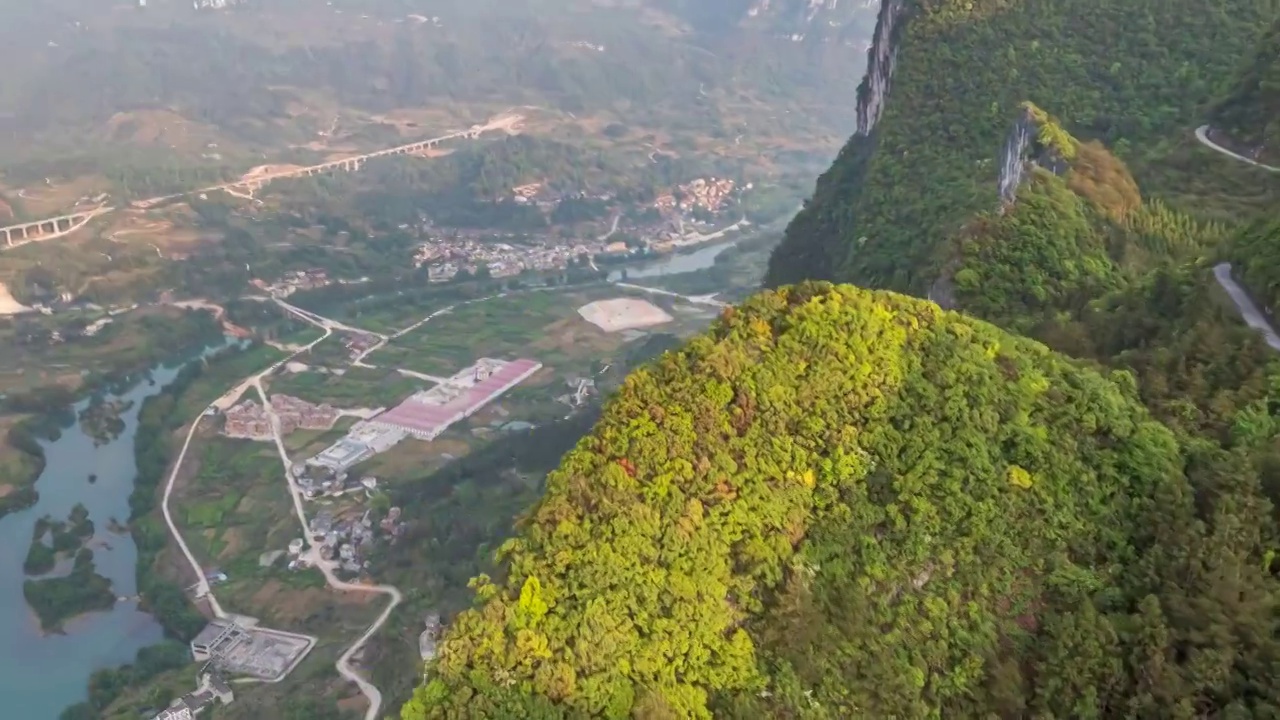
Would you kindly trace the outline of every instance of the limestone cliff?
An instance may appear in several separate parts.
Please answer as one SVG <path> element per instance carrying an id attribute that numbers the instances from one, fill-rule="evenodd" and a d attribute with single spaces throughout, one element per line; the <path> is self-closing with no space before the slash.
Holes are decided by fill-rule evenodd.
<path id="1" fill-rule="evenodd" d="M 1257 26 L 1273 17 L 1269 0 L 1135 0 L 1119 4 L 1103 0 L 1031 2 L 1027 0 L 883 0 L 864 78 L 858 92 L 857 131 L 828 171 L 819 179 L 810 202 L 791 225 L 769 268 L 767 283 L 773 285 L 817 277 L 924 294 L 947 261 L 947 241 L 976 214 L 1010 199 L 1022 166 L 1014 146 L 1001 153 L 1024 102 L 1032 101 L 1062 119 L 1065 128 L 1085 140 L 1098 139 L 1125 156 L 1180 138 L 1185 141 L 1200 121 L 1200 110 L 1217 96 L 1224 81 L 1253 53 Z M 1134 165 L 1139 178 L 1158 161 L 1148 149 Z"/>

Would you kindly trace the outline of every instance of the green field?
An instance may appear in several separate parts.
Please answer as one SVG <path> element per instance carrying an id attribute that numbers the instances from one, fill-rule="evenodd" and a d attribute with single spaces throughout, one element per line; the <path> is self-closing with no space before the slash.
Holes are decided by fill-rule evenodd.
<path id="1" fill-rule="evenodd" d="M 425 381 L 406 377 L 389 368 L 354 368 L 349 368 L 342 374 L 324 373 L 313 370 L 295 373 L 285 372 L 271 376 L 268 381 L 269 392 L 290 395 L 315 403 L 328 403 L 341 408 L 372 407 L 389 407 L 416 391 L 431 384 Z"/>

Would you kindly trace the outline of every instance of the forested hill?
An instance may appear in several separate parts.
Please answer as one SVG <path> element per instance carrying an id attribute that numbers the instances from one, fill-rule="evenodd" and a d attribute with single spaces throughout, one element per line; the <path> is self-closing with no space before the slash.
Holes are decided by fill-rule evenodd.
<path id="1" fill-rule="evenodd" d="M 1280 712 L 1273 676 L 1274 580 L 1260 559 L 1267 508 L 1239 457 L 1208 443 L 1182 440 L 1141 408 L 1130 380 L 1085 370 L 1033 342 L 906 296 L 815 283 L 762 294 L 726 313 L 708 334 L 629 377 L 593 432 L 565 457 L 517 536 L 498 552 L 510 571 L 501 579 L 477 578 L 478 607 L 455 618 L 425 684 L 402 710 L 402 718 L 825 718 L 1051 716 L 1193 717 L 1206 704 L 1235 698 L 1242 717 Z"/>
<path id="2" fill-rule="evenodd" d="M 1280 176 L 1199 142 L 1193 130 L 1210 122 L 1224 143 L 1267 142 L 1246 114 L 1274 100 L 1270 24 L 1280 10 L 1271 0 L 885 0 L 859 99 L 858 131 L 823 177 L 771 261 L 769 290 L 724 314 L 710 332 L 629 377 L 594 428 L 547 478 L 545 495 L 498 553 L 502 574 L 473 581 L 478 605 L 454 619 L 402 720 L 469 718 L 799 719 L 924 718 L 1280 718 L 1280 513 L 1280 363 L 1219 287 L 1225 261 L 1267 306 L 1280 299 Z M 926 295 L 962 314 L 891 290 Z"/>
<path id="3" fill-rule="evenodd" d="M 1067 129 L 1086 140 L 1100 140 L 1133 166 L 1139 181 L 1156 193 L 1199 204 L 1196 209 L 1232 216 L 1239 208 L 1216 207 L 1194 195 L 1205 189 L 1198 179 L 1211 152 L 1194 146 L 1193 129 L 1205 121 L 1205 108 L 1226 95 L 1256 50 L 1258 37 L 1280 11 L 1272 0 L 885 0 L 871 58 L 871 72 L 861 91 L 860 132 L 852 138 L 830 170 L 819 181 L 809 206 L 793 223 L 769 270 L 768 283 L 775 285 L 810 278 L 831 279 L 924 294 L 943 268 L 945 253 L 939 252 L 953 233 L 976 213 L 997 207 L 998 154 L 1021 103 L 1030 100 L 1061 119 Z M 1258 183 L 1240 182 L 1246 190 L 1277 178 L 1259 178 Z"/>
<path id="4" fill-rule="evenodd" d="M 1219 104 L 1212 116 L 1215 125 L 1226 131 L 1246 148 L 1260 148 L 1261 159 L 1280 166 L 1280 17 L 1259 42 L 1256 50 L 1228 95 Z"/>

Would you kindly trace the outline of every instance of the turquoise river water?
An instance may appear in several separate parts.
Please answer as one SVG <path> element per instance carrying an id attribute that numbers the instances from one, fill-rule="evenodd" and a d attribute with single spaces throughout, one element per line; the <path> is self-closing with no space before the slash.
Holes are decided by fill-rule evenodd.
<path id="1" fill-rule="evenodd" d="M 130 534 L 111 532 L 112 519 L 126 523 L 130 512 L 128 500 L 135 482 L 134 440 L 141 404 L 175 377 L 178 367 L 160 367 L 123 393 L 110 397 L 134 403 L 121 417 L 126 427 L 116 439 L 99 446 L 76 425 L 64 429 L 59 440 L 43 443 L 47 464 L 37 481 L 39 500 L 35 507 L 0 518 L 0 699 L 0 717 L 27 720 L 55 720 L 64 708 L 87 698 L 87 680 L 96 669 L 132 662 L 139 648 L 160 642 L 164 632 L 152 616 L 136 608 L 136 548 Z M 64 520 L 76 502 L 85 504 L 96 529 L 91 544 L 98 573 L 110 579 L 119 600 L 112 610 L 84 615 L 67 623 L 64 634 L 44 635 L 23 596 L 23 563 L 37 519 L 47 514 Z M 87 399 L 76 405 L 77 412 L 87 404 Z M 98 476 L 93 484 L 87 480 L 90 474 Z"/>

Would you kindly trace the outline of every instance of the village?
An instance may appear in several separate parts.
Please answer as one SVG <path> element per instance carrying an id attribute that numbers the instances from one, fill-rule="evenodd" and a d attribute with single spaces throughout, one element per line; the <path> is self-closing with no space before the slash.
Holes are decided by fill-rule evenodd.
<path id="1" fill-rule="evenodd" d="M 502 238 L 486 232 L 425 228 L 431 237 L 420 246 L 413 259 L 415 267 L 427 267 L 430 282 L 448 281 L 463 271 L 474 275 L 482 268 L 492 277 L 514 276 L 528 270 L 541 271 L 566 269 L 575 262 L 595 268 L 595 262 L 613 263 L 667 253 L 699 244 L 711 238 L 701 232 L 730 207 L 741 193 L 752 190 L 750 182 L 739 188 L 733 179 L 713 178 L 699 178 L 656 197 L 647 208 L 652 219 L 622 226 L 623 213 L 616 209 L 607 232 L 595 239 L 565 240 L 549 236 L 533 237 L 510 234 Z M 511 202 L 536 206 L 545 213 L 550 213 L 568 197 L 606 202 L 613 200 L 610 194 L 562 196 L 550 194 L 542 183 L 530 183 L 512 189 Z M 619 234 L 627 236 L 629 240 L 609 240 Z"/>
<path id="2" fill-rule="evenodd" d="M 448 282 L 462 273 L 473 276 L 480 272 L 496 278 L 509 277 L 526 272 L 554 272 L 578 265 L 599 270 L 597 264 L 617 264 L 694 247 L 720 236 L 711 229 L 736 207 L 742 194 L 753 189 L 751 182 L 741 185 L 729 178 L 698 178 L 664 192 L 645 205 L 631 209 L 613 208 L 611 216 L 585 237 L 565 238 L 561 228 L 552 227 L 532 233 L 440 227 L 423 218 L 420 227 L 401 225 L 400 230 L 417 232 L 424 238 L 412 257 L 413 267 L 426 270 L 428 282 Z M 337 279 L 321 268 L 288 271 L 274 281 L 252 280 L 254 287 L 278 297 L 335 284 L 354 284 L 367 282 L 369 278 Z M 573 199 L 613 204 L 615 197 L 608 193 L 553 193 L 542 183 L 531 183 L 512 188 L 510 195 L 496 201 L 533 206 L 548 216 L 564 201 Z"/>

